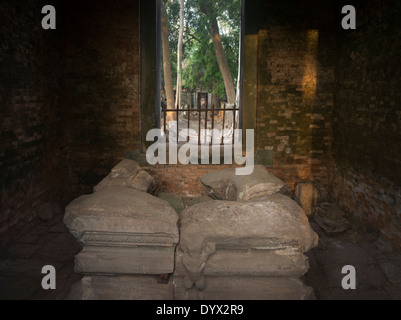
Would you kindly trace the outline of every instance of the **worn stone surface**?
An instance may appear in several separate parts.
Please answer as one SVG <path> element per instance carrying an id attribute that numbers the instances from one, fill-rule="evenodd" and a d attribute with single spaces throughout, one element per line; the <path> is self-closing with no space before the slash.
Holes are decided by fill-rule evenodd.
<path id="1" fill-rule="evenodd" d="M 156 186 L 154 178 L 148 173 L 141 168 L 137 162 L 129 159 L 124 159 L 111 170 L 111 173 L 107 176 L 98 184 L 92 189 L 96 192 L 104 188 L 112 186 L 117 186 L 131 188 L 136 189 L 140 191 L 145 192 L 152 194 L 155 190 Z"/>
<path id="2" fill-rule="evenodd" d="M 202 177 L 201 181 L 208 195 L 213 198 L 219 200 L 227 200 L 234 201 L 249 200 L 257 196 L 274 194 L 285 188 L 285 183 L 267 171 L 265 167 L 260 165 L 256 165 L 252 174 L 247 176 L 239 176 L 235 175 L 235 169 L 226 169 L 210 173 Z"/>
<path id="3" fill-rule="evenodd" d="M 248 276 L 271 277 L 299 277 L 306 273 L 309 267 L 308 258 L 302 254 L 280 254 L 272 250 L 237 250 L 222 249 L 217 251 L 209 257 L 204 272 L 204 276 Z M 174 276 L 185 276 L 186 272 L 183 262 L 184 254 L 181 250 L 177 250 L 176 253 Z"/>
<path id="4" fill-rule="evenodd" d="M 151 195 L 131 188 L 119 187 L 107 187 L 90 195 L 82 196 L 67 206 L 64 221 L 72 234 L 84 245 L 84 249 L 75 257 L 75 272 L 90 273 L 135 274 L 162 274 L 174 272 L 174 250 L 178 240 L 177 214 L 167 202 Z"/>
<path id="5" fill-rule="evenodd" d="M 111 173 L 113 177 L 118 176 L 134 176 L 139 172 L 140 168 L 139 164 L 135 161 L 128 159 L 123 159 L 123 160 L 119 162 L 116 166 L 111 169 Z"/>
<path id="6" fill-rule="evenodd" d="M 180 277 L 174 277 L 174 291 L 176 300 L 305 300 L 314 299 L 313 290 L 303 284 L 300 280 L 292 278 L 272 277 L 207 277 L 206 280 L 207 285 L 204 291 L 199 291 L 194 288 L 187 290 L 184 284 L 184 278 Z"/>
<path id="7" fill-rule="evenodd" d="M 157 278 L 149 276 L 120 276 L 116 277 L 110 276 L 85 276 L 81 281 L 73 285 L 66 299 L 69 300 L 174 300 L 173 285 L 171 280 L 166 284 L 162 284 L 158 283 Z"/>
<path id="8" fill-rule="evenodd" d="M 209 201 L 214 200 L 214 199 L 208 196 L 203 196 L 199 197 L 187 197 L 183 199 L 186 207 L 189 207 L 196 204 Z"/>
<path id="9" fill-rule="evenodd" d="M 74 269 L 77 273 L 92 274 L 98 274 L 102 273 L 109 274 L 132 274 L 153 275 L 168 274 L 174 272 L 174 253 L 175 245 L 171 244 L 170 246 L 159 246 L 145 245 L 133 247 L 112 247 L 90 246 L 85 246 L 81 252 L 75 258 L 75 265 Z"/>
<path id="10" fill-rule="evenodd" d="M 156 187 L 156 183 L 153 177 L 147 172 L 143 170 L 142 169 L 135 177 L 132 181 L 131 183 L 131 187 L 140 191 L 147 192 L 145 193 L 153 194 L 155 191 Z"/>
<path id="11" fill-rule="evenodd" d="M 311 220 L 311 225 L 319 235 L 319 246 L 306 253 L 309 258 L 310 269 L 302 278 L 306 285 L 312 287 L 318 300 L 387 299 L 401 300 L 401 285 L 399 279 L 401 260 L 401 254 L 390 248 L 388 243 L 383 250 L 377 246 L 378 240 L 372 240 L 371 235 L 361 233 L 357 230 L 350 230 L 331 238 Z M 73 267 L 74 262 L 72 257 L 76 254 L 76 241 L 70 237 L 58 237 L 60 228 L 57 227 L 53 237 L 49 237 L 51 223 L 42 221 L 38 218 L 23 227 L 14 239 L 15 245 L 9 247 L 5 250 L 0 249 L 1 260 L 6 262 L 1 262 L 2 270 L 0 274 L 0 299 L 5 300 L 27 299 L 46 300 L 65 299 L 72 285 L 82 278 L 82 275 L 74 273 Z M 340 286 L 339 282 L 344 275 L 338 273 L 343 265 L 355 265 L 357 269 L 357 289 L 350 291 L 343 290 Z M 50 264 L 57 267 L 57 290 L 42 290 L 40 283 L 43 276 L 40 271 L 41 265 Z M 147 284 L 137 284 L 137 292 L 136 301 L 143 297 L 152 300 L 162 288 L 153 290 L 156 280 L 149 283 L 149 290 Z M 201 298 L 202 292 L 193 289 L 188 292 L 184 287 L 176 288 L 176 299 L 186 299 L 190 295 L 195 299 Z M 64 245 L 69 246 L 70 253 L 66 250 L 57 259 L 64 257 L 64 261 L 62 266 L 51 258 L 59 245 L 62 249 Z M 129 297 L 136 289 L 127 287 L 126 294 L 121 293 L 121 299 Z M 210 280 L 211 276 L 206 276 L 206 285 L 205 292 L 209 293 L 207 285 L 213 286 Z M 41 247 L 40 256 L 49 256 L 45 259 L 38 259 L 36 253 Z M 255 287 L 251 290 L 246 291 L 249 297 L 256 293 Z M 350 237 L 349 234 L 358 231 L 358 237 Z M 270 298 L 263 295 L 267 287 L 265 286 L 259 297 Z M 54 227 L 63 225 L 61 218 Z M 220 295 L 226 298 L 231 296 L 227 292 Z M 233 297 L 238 288 L 232 288 Z M 31 236 L 32 230 L 36 231 L 35 236 Z M 223 291 L 224 287 L 219 286 L 218 290 Z M 50 241 L 55 246 L 47 246 Z M 179 276 L 179 280 L 183 283 L 183 277 Z M 26 244 L 27 239 L 31 240 L 30 244 Z M 245 283 L 234 282 L 241 286 Z M 206 298 L 216 296 L 208 294 Z M 212 255 L 208 261 L 213 261 Z M 219 255 L 220 250 L 214 254 Z M 251 281 L 256 280 L 252 276 Z M 106 290 L 106 287 L 98 290 Z M 273 294 L 269 297 L 275 298 Z"/>
<path id="12" fill-rule="evenodd" d="M 300 206 L 301 206 L 305 213 L 308 217 L 313 215 L 314 212 L 313 209 L 317 204 L 318 198 L 318 192 L 313 183 L 311 182 L 307 182 L 309 183 L 299 183 L 295 185 L 295 199 Z"/>
<path id="13" fill-rule="evenodd" d="M 76 199 L 66 207 L 66 213 L 64 217 L 64 222 L 75 237 L 84 244 L 103 242 L 109 243 L 109 245 L 120 243 L 120 244 L 133 243 L 173 244 L 178 242 L 178 229 L 177 225 L 178 215 L 174 210 L 166 201 L 145 193 L 134 189 L 121 187 L 108 187 L 90 195 L 85 195 Z"/>
<path id="14" fill-rule="evenodd" d="M 160 193 L 159 192 L 158 197 L 168 202 L 175 210 L 178 214 L 184 209 L 184 204 L 181 196 L 171 193 Z"/>
<path id="15" fill-rule="evenodd" d="M 180 241 L 179 248 L 183 253 L 182 261 L 186 271 L 186 281 L 189 288 L 194 284 L 199 289 L 204 289 L 203 274 L 210 257 L 217 251 L 228 249 L 253 249 L 274 250 L 282 254 L 293 254 L 305 252 L 317 245 L 317 235 L 310 227 L 307 217 L 299 206 L 292 199 L 279 194 L 266 196 L 265 201 L 255 202 L 249 201 L 243 202 L 221 201 L 210 201 L 187 208 L 182 211 L 180 219 Z"/>
<path id="16" fill-rule="evenodd" d="M 316 212 L 314 216 L 314 220 L 326 233 L 330 235 L 343 232 L 350 228 L 350 224 L 346 218 L 345 214 L 337 204 L 333 203 L 327 203 L 327 206 L 321 206 L 316 208 Z"/>
<path id="17" fill-rule="evenodd" d="M 209 173 L 201 177 L 201 182 L 204 187 L 206 192 L 208 196 L 214 199 L 221 200 L 229 200 L 233 201 L 237 200 L 236 197 L 236 192 L 233 180 L 235 173 L 235 169 L 224 169 L 226 170 L 221 170 Z"/>

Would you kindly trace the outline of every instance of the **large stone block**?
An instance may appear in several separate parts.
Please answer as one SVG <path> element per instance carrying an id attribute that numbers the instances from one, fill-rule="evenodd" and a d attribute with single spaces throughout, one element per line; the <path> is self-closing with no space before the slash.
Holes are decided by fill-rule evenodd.
<path id="1" fill-rule="evenodd" d="M 185 280 L 188 288 L 194 285 L 199 289 L 204 289 L 205 285 L 203 276 L 206 269 L 212 268 L 213 262 L 209 268 L 209 260 L 224 263 L 216 269 L 223 268 L 225 263 L 219 258 L 212 258 L 214 254 L 222 252 L 227 255 L 230 251 L 225 250 L 263 250 L 271 252 L 276 261 L 272 261 L 271 272 L 273 272 L 275 262 L 277 267 L 280 260 L 287 263 L 286 267 L 290 269 L 294 264 L 301 263 L 294 268 L 302 271 L 305 266 L 305 261 L 301 259 L 290 260 L 298 255 L 306 252 L 317 245 L 318 239 L 317 235 L 311 228 L 305 214 L 295 201 L 283 195 L 276 194 L 263 197 L 263 201 L 254 202 L 250 201 L 235 202 L 229 201 L 210 201 L 187 208 L 181 212 L 180 225 L 180 243 L 178 248 L 182 255 L 182 265 L 184 266 L 186 275 Z M 258 270 L 255 266 L 257 272 L 268 274 L 269 266 Z M 259 254 L 254 254 L 255 261 L 261 258 Z M 230 258 L 238 261 L 238 256 L 234 255 Z M 244 267 L 248 264 L 244 262 Z"/>
<path id="2" fill-rule="evenodd" d="M 149 276 L 85 276 L 82 280 L 72 286 L 66 300 L 173 300 L 174 298 L 172 281 L 166 284 L 158 283 L 157 278 Z"/>
<path id="3" fill-rule="evenodd" d="M 256 165 L 252 174 L 247 176 L 240 176 L 235 174 L 235 168 L 216 171 L 208 174 L 202 177 L 201 181 L 208 195 L 213 198 L 219 200 L 228 200 L 233 201 L 250 200 L 257 196 L 266 195 L 271 195 L 279 192 L 285 189 L 286 187 L 285 183 L 272 174 L 268 172 L 264 166 Z"/>
<path id="4" fill-rule="evenodd" d="M 205 267 L 203 274 L 206 276 L 247 276 L 270 277 L 299 277 L 305 274 L 309 268 L 308 258 L 304 255 L 299 253 L 295 254 L 281 254 L 277 251 L 271 250 L 256 249 L 238 250 L 220 249 L 210 256 Z M 184 254 L 181 250 L 177 249 L 176 254 L 174 275 L 179 276 L 186 276 L 186 271 L 183 262 L 183 258 Z"/>
<path id="5" fill-rule="evenodd" d="M 131 185 L 129 186 L 140 191 L 145 192 L 150 194 L 154 194 L 156 187 L 156 183 L 154 178 L 147 172 L 143 170 L 142 169 L 131 181 Z"/>
<path id="6" fill-rule="evenodd" d="M 102 242 L 111 243 L 170 243 L 178 243 L 178 228 L 177 226 L 178 216 L 174 209 L 165 201 L 149 194 L 133 189 L 121 187 L 109 187 L 89 195 L 84 195 L 71 202 L 66 208 L 66 212 L 64 218 L 64 222 L 74 236 L 85 245 Z"/>
<path id="7" fill-rule="evenodd" d="M 95 193 L 79 197 L 67 206 L 64 218 L 64 222 L 76 239 L 84 245 L 84 249 L 76 258 L 77 270 L 84 272 L 147 274 L 171 273 L 174 268 L 174 249 L 179 240 L 179 235 L 177 223 L 178 216 L 174 209 L 165 201 L 146 193 L 134 189 L 121 187 L 107 187 Z"/>
<path id="8" fill-rule="evenodd" d="M 94 193 L 108 187 L 113 186 L 117 186 L 131 188 L 135 189 L 152 194 L 155 190 L 156 186 L 154 178 L 148 173 L 141 168 L 137 162 L 129 159 L 124 159 L 112 169 L 110 174 L 103 179 L 99 184 L 94 187 Z"/>
<path id="9" fill-rule="evenodd" d="M 81 252 L 75 258 L 74 270 L 78 273 L 91 274 L 132 274 L 157 275 L 173 273 L 174 269 L 174 258 L 175 244 L 161 247 L 153 246 L 149 244 L 135 247 L 115 247 L 85 246 Z"/>
<path id="10" fill-rule="evenodd" d="M 308 217 L 313 215 L 314 211 L 314 207 L 317 205 L 318 197 L 318 190 L 317 190 L 312 182 L 309 182 L 305 183 L 297 183 L 295 186 L 295 199 L 300 206 L 301 206 L 305 213 Z"/>
<path id="11" fill-rule="evenodd" d="M 174 284 L 174 294 L 176 300 L 311 300 L 315 298 L 312 288 L 306 286 L 298 279 L 294 278 L 272 277 L 205 277 L 208 284 L 204 291 L 199 291 L 194 288 L 190 289 L 186 289 L 184 283 L 184 278 L 174 276 L 173 282 Z"/>

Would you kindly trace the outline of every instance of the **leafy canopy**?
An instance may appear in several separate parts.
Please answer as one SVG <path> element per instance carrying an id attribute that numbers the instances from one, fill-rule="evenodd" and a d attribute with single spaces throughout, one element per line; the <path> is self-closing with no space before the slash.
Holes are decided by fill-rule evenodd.
<path id="1" fill-rule="evenodd" d="M 200 10 L 201 1 L 209 7 L 211 12 L 216 18 L 218 22 L 222 41 L 227 60 L 231 73 L 234 78 L 234 84 L 236 84 L 238 71 L 239 46 L 241 0 L 222 0 L 218 1 L 206 0 L 185 0 L 185 22 L 183 48 L 183 68 L 182 73 L 183 87 L 189 91 L 195 91 L 195 89 L 202 89 L 214 94 L 218 94 L 221 98 L 225 96 L 225 89 L 224 82 L 219 67 L 211 38 L 209 18 Z M 177 71 L 177 50 L 179 26 L 179 18 L 180 4 L 178 0 L 172 0 L 167 3 L 167 12 L 169 24 L 169 35 L 172 73 L 173 75 L 173 83 L 176 83 Z"/>

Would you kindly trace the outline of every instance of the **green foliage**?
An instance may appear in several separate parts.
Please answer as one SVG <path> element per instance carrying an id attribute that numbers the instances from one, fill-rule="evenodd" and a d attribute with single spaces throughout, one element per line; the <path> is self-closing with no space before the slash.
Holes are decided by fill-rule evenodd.
<path id="1" fill-rule="evenodd" d="M 222 42 L 231 73 L 234 78 L 234 83 L 236 83 L 238 71 L 240 24 L 241 0 L 222 0 L 218 1 L 208 0 L 185 0 L 185 23 L 183 47 L 183 71 L 182 76 L 184 88 L 190 91 L 197 89 L 202 89 L 212 93 L 217 94 L 221 97 L 225 97 L 225 88 L 222 76 L 219 67 L 211 38 L 209 19 L 200 9 L 201 2 L 205 3 L 218 20 Z M 173 83 L 176 83 L 177 71 L 177 51 L 179 24 L 179 16 L 180 4 L 178 0 L 170 0 L 167 5 L 167 11 L 169 23 L 169 34 Z"/>

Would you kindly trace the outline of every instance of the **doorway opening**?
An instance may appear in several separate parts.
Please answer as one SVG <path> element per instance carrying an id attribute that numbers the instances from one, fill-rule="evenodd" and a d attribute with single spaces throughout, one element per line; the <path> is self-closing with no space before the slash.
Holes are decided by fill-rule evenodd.
<path id="1" fill-rule="evenodd" d="M 157 116 L 158 125 L 169 142 L 188 142 L 200 144 L 224 145 L 230 143 L 234 144 L 236 129 L 242 129 L 242 88 L 243 70 L 242 66 L 244 14 L 244 0 L 223 0 L 219 1 L 205 0 L 159 0 L 157 4 L 158 13 L 157 40 L 157 69 L 158 79 Z M 212 136 L 216 131 L 220 131 L 220 135 Z"/>

